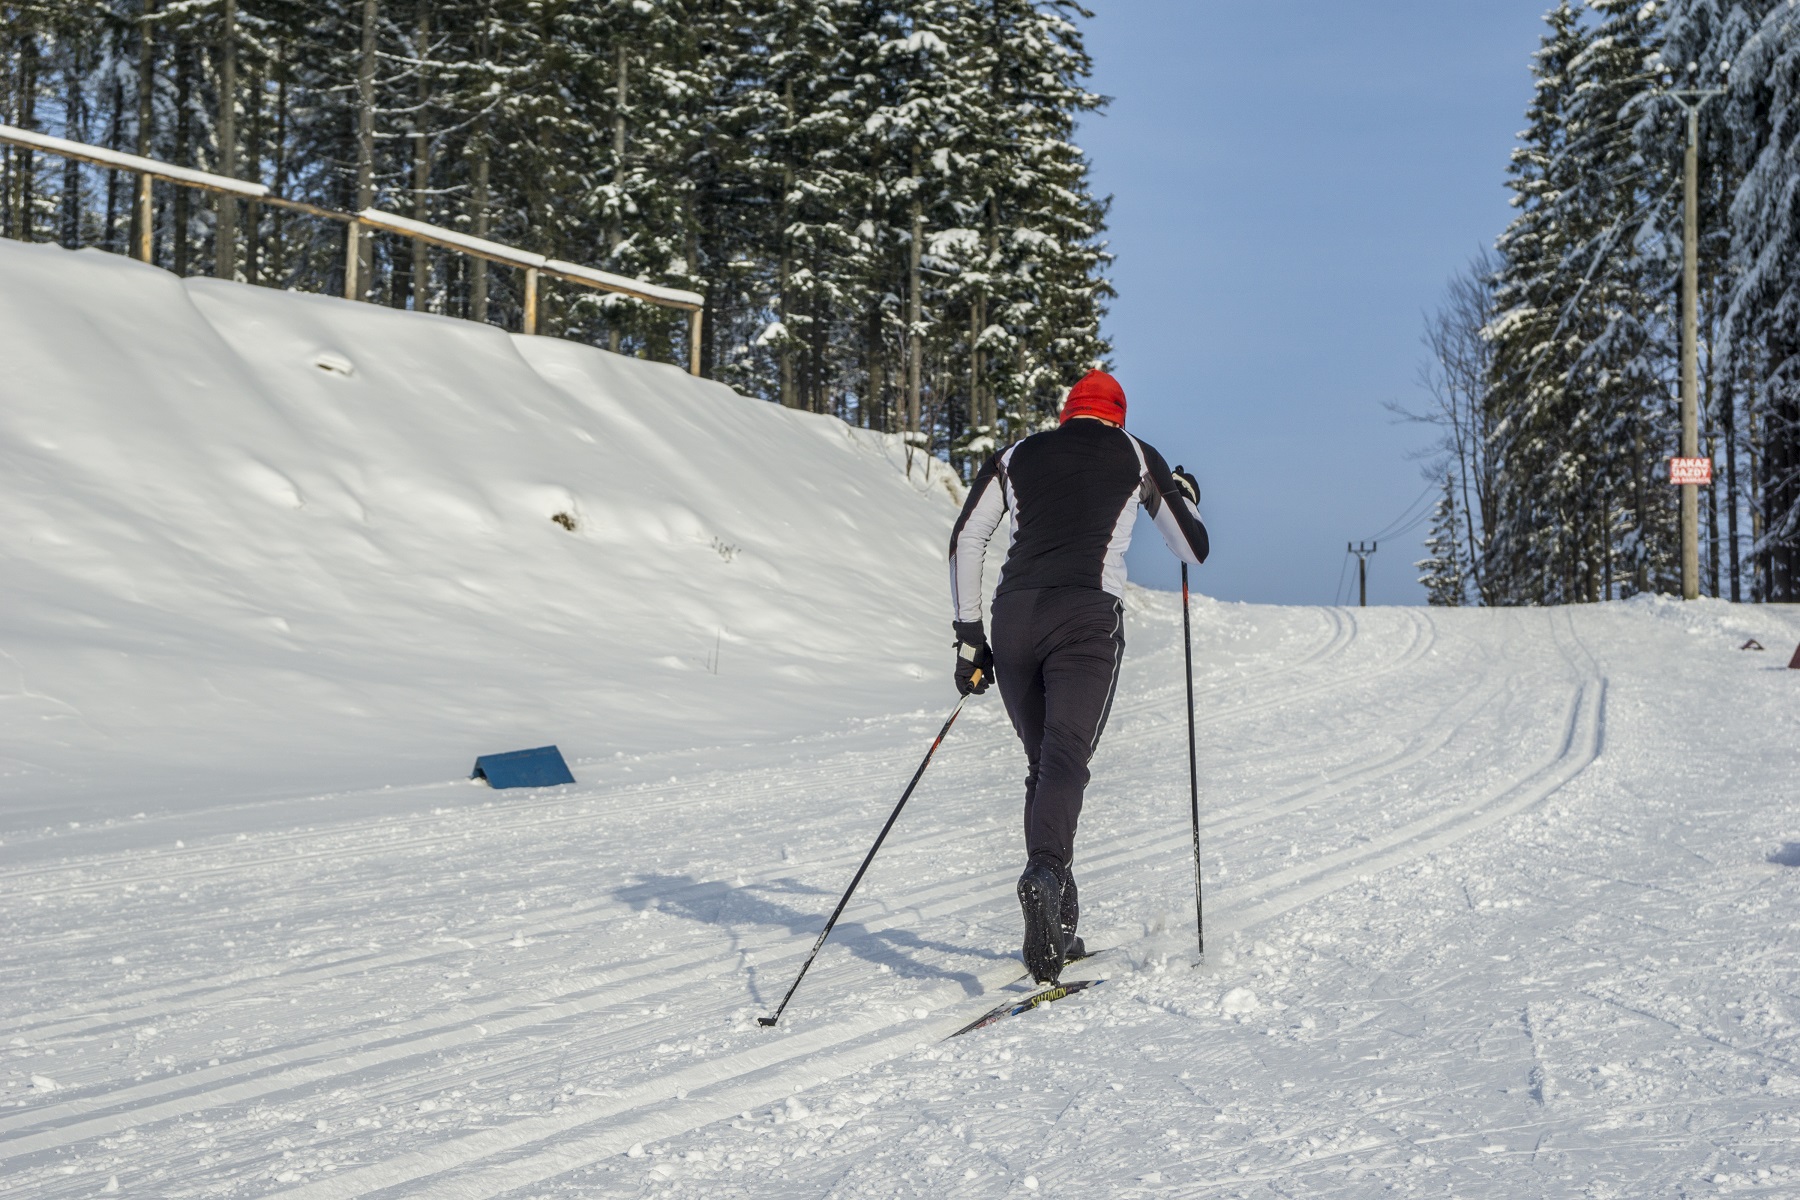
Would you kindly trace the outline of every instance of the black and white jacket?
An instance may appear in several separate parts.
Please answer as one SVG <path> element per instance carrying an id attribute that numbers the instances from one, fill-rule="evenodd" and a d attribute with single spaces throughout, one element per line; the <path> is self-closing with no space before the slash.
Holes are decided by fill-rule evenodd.
<path id="1" fill-rule="evenodd" d="M 1160 453 L 1123 430 L 1096 420 L 1073 419 L 1057 429 L 1033 435 L 991 458 L 978 475 L 952 532 L 949 552 L 954 621 L 972 622 L 982 620 L 982 574 L 985 551 L 1003 516 L 1010 514 L 1010 544 L 995 594 L 1024 589 L 1069 586 L 1089 587 L 1122 597 L 1126 579 L 1125 556 L 1140 503 L 1174 554 L 1187 563 L 1203 564 L 1209 552 L 1208 534 L 1195 507 L 1180 488 Z"/>

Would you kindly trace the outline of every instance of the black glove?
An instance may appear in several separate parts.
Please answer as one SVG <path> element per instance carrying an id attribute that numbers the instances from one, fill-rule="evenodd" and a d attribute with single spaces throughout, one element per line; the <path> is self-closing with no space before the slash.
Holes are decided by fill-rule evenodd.
<path id="1" fill-rule="evenodd" d="M 957 654 L 955 672 L 955 680 L 959 693 L 964 696 L 983 693 L 991 684 L 993 676 L 993 657 L 981 621 L 959 622 L 952 623 L 957 639 L 956 646 Z"/>
<path id="2" fill-rule="evenodd" d="M 1177 466 L 1172 473 L 1175 483 L 1188 497 L 1193 504 L 1198 506 L 1201 495 L 1200 487 L 1195 477 L 1181 466 Z"/>

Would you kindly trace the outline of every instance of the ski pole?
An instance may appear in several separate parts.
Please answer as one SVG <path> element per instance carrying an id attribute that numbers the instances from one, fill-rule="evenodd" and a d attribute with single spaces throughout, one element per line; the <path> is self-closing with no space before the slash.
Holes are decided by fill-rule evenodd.
<path id="1" fill-rule="evenodd" d="M 971 692 L 961 697 L 941 728 L 862 863 L 816 940 L 803 966 L 773 1015 L 757 1018 L 762 1027 L 775 1026 L 835 925 L 876 854 L 915 789 L 937 749 L 951 728 Z M 983 673 L 977 668 L 972 679 L 972 686 L 978 686 Z"/>
<path id="2" fill-rule="evenodd" d="M 1200 957 L 1204 958 L 1204 933 L 1199 808 L 1198 797 L 1191 630 L 1189 595 L 1188 566 L 1184 561 L 1181 568 L 1183 608 L 1184 654 L 1186 677 L 1188 739 L 1188 757 L 1193 840 L 1198 948 Z"/>

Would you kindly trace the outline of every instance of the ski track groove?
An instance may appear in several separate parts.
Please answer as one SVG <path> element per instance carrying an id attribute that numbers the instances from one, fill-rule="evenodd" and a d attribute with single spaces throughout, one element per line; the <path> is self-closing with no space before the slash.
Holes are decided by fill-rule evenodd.
<path id="1" fill-rule="evenodd" d="M 490 1200 L 562 1175 L 627 1148 L 634 1142 L 675 1136 L 903 1053 L 921 1040 L 916 1026 L 866 1037 L 863 1044 L 836 1049 L 864 1032 L 873 1015 L 828 1026 L 833 1032 L 854 1024 L 853 1032 L 821 1046 L 806 1034 L 810 1054 L 832 1049 L 820 1077 L 814 1070 L 770 1072 L 759 1045 L 671 1076 L 699 1086 L 658 1089 L 663 1078 L 643 1084 L 616 1102 L 487 1130 L 278 1193 L 299 1200 L 339 1200 L 414 1195 L 453 1200 Z M 1281 888 L 1289 889 L 1283 896 L 1225 915 L 1222 932 L 1245 931 L 1370 875 L 1425 857 L 1538 804 L 1579 775 L 1603 750 L 1606 680 L 1571 627 L 1565 633 L 1588 662 L 1583 671 L 1557 633 L 1552 615 L 1552 635 L 1566 663 L 1576 674 L 1555 745 L 1544 759 L 1472 801 L 1412 822 L 1377 839 L 1313 862 L 1270 874 L 1227 892 L 1226 903 L 1232 906 Z M 554 1147 L 501 1163 L 487 1161 L 554 1137 Z M 933 1023 L 931 1033 L 941 1040 L 967 1015 Z M 616 1121 L 603 1130 L 573 1138 L 559 1136 L 601 1121 Z M 436 1178 L 455 1169 L 466 1173 L 452 1178 Z M 743 1070 L 720 1069 L 741 1059 Z M 948 988 L 927 993 L 933 1001 Z M 1002 972 L 984 973 L 984 983 Z M 635 1113 L 621 1125 L 615 1118 Z"/>
<path id="2" fill-rule="evenodd" d="M 49 1125 L 51 1130 L 18 1137 L 9 1143 L 13 1153 L 31 1153 L 154 1120 L 289 1090 L 339 1074 L 435 1052 L 505 1032 L 693 986 L 720 974 L 718 950 L 704 947 L 674 958 L 666 955 L 584 978 L 577 986 L 556 991 L 511 992 L 472 1011 L 466 1004 L 457 1011 L 265 1052 L 229 1063 L 87 1096 L 0 1119 L 0 1134 Z M 1252 811 L 1209 827 L 1216 833 L 1252 826 L 1271 817 L 1309 806 L 1344 789 L 1420 761 L 1447 743 L 1486 701 L 1491 689 L 1473 705 L 1461 702 L 1444 711 L 1455 718 L 1445 729 L 1414 740 L 1423 743 L 1397 752 L 1384 751 L 1303 789 L 1273 806 L 1245 803 Z M 974 888 L 966 878 L 949 879 L 902 896 L 864 902 L 884 909 L 882 920 L 847 913 L 846 930 L 860 928 L 864 934 L 923 919 L 957 915 L 986 904 L 992 892 L 1005 887 L 1009 871 L 984 877 Z M 1122 867 L 1164 852 L 1179 839 L 1161 831 L 1112 838 L 1085 859 L 1084 875 L 1101 882 Z M 775 958 L 757 961 L 758 976 L 782 962 L 796 963 L 806 950 L 788 930 L 772 930 L 740 941 L 734 951 L 737 960 L 772 944 L 781 947 Z M 143 1105 L 184 1091 L 193 1095 L 109 1117 L 81 1118 L 125 1105 Z M 567 996 L 606 990 L 605 1004 L 567 1000 Z M 334 965 L 339 973 L 366 972 L 372 964 L 354 960 Z M 708 879 L 680 890 L 705 893 L 729 885 Z M 389 956 L 409 963 L 447 952 L 432 950 Z M 166 1006 L 131 1016 L 129 1024 L 168 1015 Z M 510 931 L 485 935 L 479 943 L 496 944 L 519 935 Z M 533 933 L 564 932 L 578 921 L 533 929 Z M 615 916 L 615 906 L 605 904 L 583 916 Z M 947 893 L 960 899 L 948 909 L 930 902 Z M 264 1075 L 251 1084 L 225 1082 L 244 1075 Z M 954 828 L 940 835 L 944 841 L 967 835 Z M 320 1069 L 316 1059 L 337 1063 L 337 1071 Z M 220 1082 L 218 1089 L 195 1091 L 210 1082 Z M 101 1028 L 129 1023 L 122 1017 Z M 835 866 L 856 861 L 854 854 Z"/>
<path id="3" fill-rule="evenodd" d="M 180 1002 L 204 995 L 213 1003 L 230 996 L 217 985 L 197 984 L 190 980 L 104 1001 L 0 1019 L 0 1032 L 49 1037 L 115 1024 L 122 1020 L 152 1020 Z M 1203 712 L 1198 719 L 1203 725 L 1293 703 L 1323 691 L 1376 678 L 1414 663 L 1430 650 L 1429 626 L 1426 622 L 1400 657 L 1371 672 L 1325 680 L 1228 708 Z M 289 970 L 279 966 L 247 969 L 253 973 L 229 980 L 224 986 L 243 992 L 279 979 L 332 978 L 349 972 L 422 961 L 472 948 L 465 944 L 427 952 L 408 951 L 372 958 L 335 959 L 331 963 Z M 210 867 L 188 874 L 162 874 L 67 885 L 62 894 L 89 894 L 149 881 L 167 884 L 180 879 L 227 874 L 321 857 L 342 857 L 341 846 L 311 852 Z M 1338 621 L 1324 644 L 1280 673 L 1286 676 L 1303 667 L 1341 654 L 1356 638 L 1355 623 L 1327 610 Z M 911 749 L 881 756 L 878 767 L 853 777 L 831 774 L 831 766 L 819 766 L 806 773 L 824 776 L 819 785 L 840 788 L 860 783 L 886 782 L 891 763 L 910 758 Z M 367 856 L 471 840 L 472 830 L 384 843 L 370 849 Z M 531 831 L 551 826 L 603 820 L 617 814 L 614 806 L 531 822 Z M 612 798 L 621 803 L 652 793 L 693 792 L 693 783 L 658 785 Z M 711 802 L 762 794 L 761 787 L 749 786 L 738 789 L 704 789 L 704 799 Z M 1130 745 L 1166 731 L 1162 726 L 1124 732 L 1107 740 L 1108 746 Z M 545 927 L 543 914 L 524 914 L 524 919 L 538 918 L 539 925 L 524 928 L 524 936 L 568 929 L 568 909 L 550 918 L 562 923 Z M 1125 707 L 1114 715 L 1128 717 L 1166 704 L 1168 698 L 1159 694 Z M 508 815 L 525 810 L 571 806 L 567 797 L 525 802 Z M 515 929 L 459 939 L 482 946 L 517 935 Z M 288 838 L 342 837 L 344 831 L 334 830 L 282 836 Z M 965 835 L 962 830 L 948 829 L 928 838 L 951 840 Z M 633 809 L 638 815 L 680 805 L 683 801 Z M 859 859 L 858 851 L 828 862 L 832 867 Z M 988 740 L 1005 745 L 1011 731 L 1001 730 Z M 416 817 L 388 823 L 410 826 L 426 819 Z M 775 878 L 789 871 L 759 872 L 759 879 Z M 36 888 L 28 893 L 33 899 L 56 893 Z M 484 836 L 497 836 L 508 829 L 483 830 Z M 60 865 L 43 871 L 78 869 Z M 1233 685 L 1220 684 L 1214 691 L 1224 691 Z M 526 826 L 523 820 L 511 822 L 515 828 Z M 151 1007 L 153 995 L 164 1003 Z M 971 750 L 988 748 L 977 742 Z M 352 832 L 370 827 L 353 825 Z"/>
<path id="4" fill-rule="evenodd" d="M 205 1082 L 205 1077 L 216 1073 L 211 1071 L 191 1072 L 184 1076 L 169 1077 L 139 1088 L 127 1088 L 124 1093 L 136 1093 L 129 1096 L 119 1093 L 72 1100 L 50 1108 L 38 1110 L 33 1114 L 21 1114 L 16 1118 L 0 1121 L 0 1130 L 11 1128 L 21 1123 L 41 1126 L 47 1122 L 75 1115 L 80 1111 L 95 1108 L 113 1107 L 129 1099 L 142 1099 L 146 1092 L 176 1091 L 185 1090 L 197 1083 Z M 892 903 L 900 904 L 897 909 L 888 906 L 895 916 L 904 915 L 918 917 L 938 914 L 930 910 L 922 908 L 918 902 L 927 898 L 923 895 L 916 894 L 912 897 L 898 898 Z M 401 1030 L 393 1026 L 381 1026 L 375 1032 L 375 1041 L 390 1042 Z M 1307 803 L 1317 799 L 1322 790 L 1318 784 L 1302 791 L 1298 803 Z M 1359 775 L 1381 766 L 1381 762 L 1360 764 L 1349 769 L 1344 775 Z M 536 1018 L 525 1023 L 543 1023 L 564 1014 L 549 1013 L 539 1010 L 532 1014 Z M 351 1044 L 339 1039 L 319 1053 L 335 1053 L 351 1048 Z M 243 1073 L 244 1064 L 256 1060 L 241 1060 L 230 1067 L 218 1069 L 218 1073 Z M 434 1037 L 432 1043 L 418 1048 L 414 1053 L 424 1053 L 443 1048 Z M 1093 865 L 1101 868 L 1116 855 L 1103 852 Z M 42 1148 L 37 1138 L 27 1143 L 14 1143 L 22 1150 Z M 366 969 L 368 965 L 357 961 L 341 964 L 345 970 Z M 291 1057 L 294 1051 L 288 1050 L 279 1054 L 258 1056 L 263 1059 Z M 756 940 L 786 940 L 789 934 L 777 933 Z M 282 1081 L 284 1086 L 296 1086 L 304 1081 L 290 1076 Z M 961 890 L 961 884 L 950 884 L 931 891 L 935 892 L 945 890 Z M 716 887 L 716 883 L 701 882 L 693 886 L 694 890 Z M 219 1097 L 226 1102 L 244 1098 L 239 1094 L 228 1097 Z M 520 1003 L 534 1003 L 514 996 L 512 1000 L 515 1007 Z M 497 933 L 482 940 L 495 941 L 506 935 Z M 415 959 L 426 956 L 415 952 L 404 957 Z M 878 924 L 883 927 L 893 923 L 893 917 Z M 875 928 L 864 921 L 865 933 Z M 138 1118 L 152 1115 L 146 1112 L 138 1112 Z M 670 982 L 665 974 L 661 982 L 665 985 Z M 1418 650 L 1418 640 L 1415 636 L 1413 649 Z M 663 959 L 660 964 L 666 971 L 667 960 Z M 1133 843 L 1140 843 L 1145 839 L 1131 839 Z M 265 1092 L 271 1089 L 265 1087 L 257 1090 Z M 946 834 L 954 835 L 957 831 L 950 830 Z M 154 1014 L 141 1014 L 147 1019 Z M 1405 657 L 1409 660 L 1414 656 L 1410 653 Z M 739 949 L 740 956 L 744 951 L 745 947 Z M 89 1123 L 81 1122 L 84 1129 Z M 191 1109 L 193 1105 L 187 1105 L 183 1108 Z M 1161 839 L 1151 838 L 1152 843 Z M 468 948 L 460 945 L 457 950 Z M 796 951 L 791 957 L 799 957 Z M 502 1004 L 490 1007 L 506 1007 Z M 908 899 L 915 902 L 905 904 Z M 472 939 L 458 939 L 465 942 Z"/>
<path id="5" fill-rule="evenodd" d="M 211 1078 L 246 1073 L 246 1067 L 267 1067 L 269 1060 L 282 1061 L 299 1056 L 297 1050 L 291 1047 L 220 1067 L 168 1077 L 115 1092 L 79 1097 L 29 1113 L 22 1113 L 0 1119 L 0 1132 L 25 1127 L 42 1126 L 75 1119 L 82 1132 L 108 1132 L 152 1116 L 140 1109 L 133 1120 L 122 1123 L 106 1121 L 102 1130 L 78 1119 L 82 1114 L 165 1093 L 187 1091 Z M 317 969 L 315 973 L 327 976 L 354 972 L 363 973 L 380 966 L 419 961 L 444 954 L 463 952 L 480 944 L 497 942 L 527 934 L 567 931 L 569 911 L 557 914 L 561 919 L 508 931 L 498 931 L 476 938 L 438 939 L 458 943 L 447 949 L 400 952 L 372 962 L 365 955 L 338 960 Z M 118 1012 L 116 1003 L 106 1012 L 95 1014 L 91 1021 L 66 1022 L 60 1026 L 33 1026 L 40 1038 L 49 1033 L 70 1033 L 79 1030 L 153 1020 L 184 1004 L 151 1005 L 128 1013 Z M 880 905 L 889 910 L 891 919 L 875 924 L 863 920 L 865 933 L 889 925 L 902 916 L 916 917 L 936 914 L 919 906 L 929 896 L 915 893 Z M 367 1043 L 391 1043 L 405 1029 L 387 1025 L 377 1027 L 361 1040 Z M 44 1133 L 33 1138 L 9 1143 L 14 1154 L 45 1148 L 52 1134 Z M 756 945 L 739 945 L 737 957 L 765 942 L 791 942 L 792 933 L 776 931 L 754 940 Z M 355 1049 L 356 1039 L 332 1039 L 323 1050 L 314 1045 L 315 1054 L 336 1053 Z M 260 990 L 272 977 L 264 972 L 234 989 L 241 994 Z M 668 990 L 667 958 L 661 959 L 650 969 L 661 975 L 662 990 Z M 1340 649 L 1351 639 L 1338 637 L 1311 657 L 1316 658 L 1335 647 Z M 434 1037 L 410 1053 L 428 1053 L 443 1046 Z M 699 881 L 684 890 L 703 891 L 721 886 L 715 881 Z M 933 837 L 932 841 L 964 836 L 960 829 L 950 828 Z M 966 884 L 952 881 L 930 891 L 934 893 L 943 890 L 962 891 Z M 245 1097 L 232 1088 L 231 1095 L 218 1095 L 219 1101 L 228 1103 Z M 537 1010 L 535 1023 L 542 1023 L 558 1015 Z M 292 1075 L 282 1081 L 282 1086 L 298 1086 L 305 1081 Z M 1409 662 L 1420 648 L 1417 636 L 1404 659 Z M 515 995 L 509 998 L 512 1006 L 535 1002 Z M 193 1000 L 193 988 L 176 998 L 183 1002 Z M 189 1103 L 181 1106 L 184 1112 L 210 1105 Z M 54 1138 L 55 1144 L 64 1144 L 76 1138 L 67 1136 Z M 215 1005 L 228 997 L 217 993 L 209 998 Z M 1272 697 L 1267 703 L 1285 703 L 1288 697 Z M 770 877 L 779 877 L 785 871 L 777 870 L 764 873 Z M 1319 791 L 1318 784 L 1303 791 L 1303 795 Z M 604 915 L 596 905 L 589 917 Z M 798 959 L 797 948 L 785 956 Z M 855 854 L 844 857 L 844 863 L 854 860 Z M 259 1093 L 280 1089 L 261 1087 Z M 998 886 L 1004 879 L 986 881 Z M 507 1008 L 502 1002 L 489 1008 Z M 63 1132 L 72 1132 L 72 1127 L 64 1125 Z"/>
<path id="6" fill-rule="evenodd" d="M 1447 816 L 1416 822 L 1373 844 L 1355 846 L 1332 857 L 1328 863 L 1312 861 L 1225 892 L 1228 909 L 1273 888 L 1304 881 L 1295 898 L 1255 907 L 1235 917 L 1227 916 L 1227 928 L 1248 928 L 1343 886 L 1362 874 L 1385 869 L 1431 852 L 1533 804 L 1575 775 L 1599 750 L 1604 685 L 1596 698 L 1586 702 L 1587 689 L 1578 687 L 1569 707 L 1562 743 L 1547 761 L 1510 786 L 1496 789 L 1482 800 Z M 467 1180 L 437 1180 L 430 1189 L 431 1196 L 492 1195 L 550 1177 L 646 1138 L 661 1137 L 717 1119 L 703 1116 L 716 1105 L 724 1116 L 743 1109 L 747 1095 L 787 1094 L 795 1088 L 793 1072 L 775 1072 L 778 1077 L 760 1078 L 775 1069 L 753 1053 L 756 1047 L 681 1073 L 682 1082 L 660 1087 L 677 1076 L 657 1077 L 635 1085 L 626 1093 L 632 1103 L 609 1104 L 608 1112 L 597 1112 L 594 1106 L 583 1106 L 576 1112 L 555 1114 L 556 1132 L 652 1106 L 671 1103 L 675 1090 L 691 1090 L 684 1085 L 693 1082 L 710 1097 L 702 1109 L 699 1096 L 688 1096 L 679 1112 L 645 1111 L 625 1124 L 609 1126 L 607 1132 L 560 1145 L 556 1150 L 531 1155 L 492 1178 L 493 1171 L 481 1171 Z M 1328 794 L 1413 764 L 1445 746 L 1500 689 L 1475 687 L 1446 711 L 1445 728 L 1414 738 L 1398 752 L 1386 752 L 1338 771 L 1335 777 L 1303 789 L 1286 802 L 1228 823 L 1210 822 L 1215 836 L 1227 829 L 1253 826 L 1268 818 L 1316 803 Z M 893 1041 L 917 1037 L 917 1027 L 840 1050 L 830 1048 L 868 1033 L 860 1026 L 828 1046 L 808 1049 L 809 1056 L 820 1050 L 831 1050 L 828 1059 L 813 1059 L 805 1077 L 819 1082 L 903 1052 L 906 1047 Z M 374 1167 L 345 1173 L 320 1182 L 335 1185 L 331 1192 L 313 1192 L 309 1184 L 292 1195 L 362 1195 L 368 1192 L 336 1190 L 359 1180 L 382 1190 L 488 1157 L 489 1150 L 446 1163 L 444 1151 L 448 1146 L 465 1146 L 465 1138 L 415 1156 L 403 1156 L 394 1162 L 412 1161 L 412 1168 L 430 1167 L 422 1173 L 382 1184 L 365 1174 Z M 1116 838 L 1089 857 L 1088 871 L 1099 878 L 1171 843 L 1183 840 L 1160 835 Z M 891 899 L 885 906 L 890 914 L 887 920 L 861 922 L 865 935 L 890 926 L 904 917 L 914 919 L 966 911 L 968 904 L 935 905 L 927 903 L 930 894 L 946 890 L 942 887 Z M 577 1001 L 559 1006 L 557 1012 L 540 1008 L 516 1011 L 537 1001 L 515 995 L 511 998 L 517 1028 L 565 1018 L 590 1008 Z M 184 1112 L 233 1102 L 241 1097 L 222 1094 L 215 1088 L 175 1102 Z M 1591 715 L 1593 749 L 1563 771 L 1554 770 L 1576 746 L 1584 715 Z M 75 1125 L 43 1132 L 60 1145 L 97 1132 L 92 1122 L 76 1120 Z M 482 1132 L 483 1146 L 493 1142 L 499 1133 L 517 1127 L 518 1146 L 528 1146 L 538 1138 L 526 1135 L 540 1126 L 515 1123 Z M 1009 962 L 982 972 L 983 992 L 1017 976 L 1017 966 Z M 928 993 L 933 1002 L 923 1006 L 937 1009 L 940 992 L 945 1004 L 960 1004 L 967 997 L 963 988 L 947 984 Z M 111 1119 L 122 1127 L 139 1125 L 164 1115 L 134 1108 Z M 1417 629 L 1412 644 L 1401 658 L 1414 662 L 1430 645 Z M 308 1081 L 287 1075 L 276 1089 L 257 1085 L 258 1094 L 293 1086 L 304 1086 Z M 125 1099 L 117 1094 L 92 1097 L 95 1107 L 115 1107 Z M 156 1082 L 191 1087 L 201 1072 Z M 669 990 L 666 974 L 635 998 Z M 48 1147 L 47 1145 L 10 1143 L 10 1155 Z M 391 1026 L 375 1030 L 375 1041 L 391 1041 L 397 1029 Z M 891 1016 L 871 1014 L 876 1032 L 892 1023 Z M 759 975 L 782 958 L 798 958 L 798 951 L 758 965 Z M 30 1123 L 42 1126 L 51 1112 L 39 1109 Z M 625 1002 L 615 989 L 599 1007 Z M 1524 787 L 1525 792 L 1508 803 L 1496 805 L 1497 801 Z M 440 1048 L 428 1045 L 398 1056 L 406 1057 Z M 719 1063 L 739 1063 L 743 1064 L 718 1073 Z M 779 931 L 770 940 L 787 940 L 792 935 Z M 953 890 L 966 893 L 966 881 L 958 881 Z M 914 996 L 907 1006 L 918 1006 L 924 997 Z M 65 1117 L 75 1117 L 74 1111 L 59 1105 Z M 1293 697 L 1283 695 L 1270 703 L 1286 703 Z M 492 935 L 492 940 L 514 935 L 509 931 Z M 738 948 L 739 958 L 750 948 L 746 943 Z M 351 1046 L 347 1044 L 321 1053 L 333 1053 Z M 435 1042 L 444 1035 L 440 1032 L 428 1038 Z M 1541 787 L 1525 786 L 1543 779 Z M 480 1017 L 464 1024 L 465 1031 Z M 323 1077 L 342 1073 L 328 1070 Z M 523 1180 L 521 1169 L 532 1177 Z M 630 1140 L 618 1143 L 629 1132 Z M 422 957 L 415 951 L 408 958 Z M 658 961 L 666 969 L 666 958 Z"/>

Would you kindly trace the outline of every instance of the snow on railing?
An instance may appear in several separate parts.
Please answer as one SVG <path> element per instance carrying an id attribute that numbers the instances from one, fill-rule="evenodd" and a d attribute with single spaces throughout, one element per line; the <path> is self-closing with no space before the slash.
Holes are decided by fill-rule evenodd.
<path id="1" fill-rule="evenodd" d="M 190 186 L 255 199 L 267 198 L 269 190 L 265 185 L 164 163 L 151 159 L 0 124 L 0 140 L 14 144 L 105 167 L 143 174 Z"/>
<path id="2" fill-rule="evenodd" d="M 133 257 L 150 262 L 153 212 L 150 183 L 155 179 L 206 190 L 230 197 L 299 211 L 346 224 L 346 298 L 356 299 L 358 243 L 362 227 L 381 230 L 524 271 L 523 333 L 536 334 L 540 273 L 579 285 L 627 296 L 655 305 L 689 312 L 689 372 L 699 375 L 699 348 L 704 297 L 698 293 L 670 288 L 546 256 L 370 207 L 352 215 L 273 195 L 266 185 L 170 164 L 149 158 L 0 124 L 0 142 L 138 175 L 138 236 Z"/>

